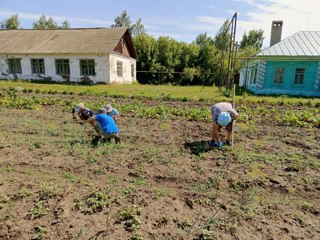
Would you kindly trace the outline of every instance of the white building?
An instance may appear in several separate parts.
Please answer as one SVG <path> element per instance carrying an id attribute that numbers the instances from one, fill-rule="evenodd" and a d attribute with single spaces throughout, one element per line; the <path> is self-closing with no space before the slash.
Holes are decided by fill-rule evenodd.
<path id="1" fill-rule="evenodd" d="M 131 83 L 136 81 L 136 55 L 130 34 L 127 28 L 96 28 L 92 29 L 70 29 L 48 30 L 0 30 L 0 79 L 46 80 L 97 83 Z"/>

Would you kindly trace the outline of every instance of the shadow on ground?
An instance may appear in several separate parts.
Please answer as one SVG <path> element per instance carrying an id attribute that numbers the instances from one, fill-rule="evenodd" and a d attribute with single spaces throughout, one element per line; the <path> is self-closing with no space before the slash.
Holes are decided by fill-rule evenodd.
<path id="1" fill-rule="evenodd" d="M 99 136 L 93 136 L 92 140 L 91 141 L 91 145 L 92 147 L 96 147 L 99 143 L 101 139 Z"/>
<path id="2" fill-rule="evenodd" d="M 211 151 L 213 149 L 209 146 L 209 142 L 207 141 L 197 141 L 193 142 L 185 142 L 184 146 L 185 148 L 190 150 L 191 154 L 198 155 L 202 154 L 203 153 Z"/>

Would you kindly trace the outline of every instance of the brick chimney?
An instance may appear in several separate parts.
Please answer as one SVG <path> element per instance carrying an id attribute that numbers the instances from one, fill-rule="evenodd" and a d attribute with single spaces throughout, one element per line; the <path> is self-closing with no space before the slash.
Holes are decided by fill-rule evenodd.
<path id="1" fill-rule="evenodd" d="M 270 40 L 270 47 L 277 43 L 281 41 L 281 37 L 282 31 L 283 21 L 281 20 L 277 21 L 272 21 L 271 35 Z"/>

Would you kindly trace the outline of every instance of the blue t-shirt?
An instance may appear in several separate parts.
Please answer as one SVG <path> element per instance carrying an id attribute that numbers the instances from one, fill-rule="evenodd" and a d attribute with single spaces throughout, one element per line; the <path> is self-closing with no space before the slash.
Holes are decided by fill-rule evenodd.
<path id="1" fill-rule="evenodd" d="M 101 125 L 103 132 L 108 134 L 113 133 L 118 133 L 119 131 L 119 130 L 113 118 L 106 114 L 99 114 L 95 116 L 95 120 L 99 122 Z"/>

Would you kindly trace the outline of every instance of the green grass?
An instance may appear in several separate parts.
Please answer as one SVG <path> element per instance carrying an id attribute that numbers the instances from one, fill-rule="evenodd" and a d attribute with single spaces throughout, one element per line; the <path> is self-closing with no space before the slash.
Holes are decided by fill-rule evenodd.
<path id="1" fill-rule="evenodd" d="M 179 99 L 184 100 L 184 98 L 189 99 L 193 99 L 197 100 L 201 98 L 204 99 L 210 99 L 214 96 L 220 96 L 225 98 L 222 93 L 219 93 L 218 88 L 212 87 L 190 86 L 180 86 L 158 85 L 123 84 L 119 85 L 102 85 L 84 86 L 74 85 L 52 84 L 30 83 L 22 81 L 0 81 L 0 88 L 10 88 L 21 87 L 25 89 L 30 89 L 37 93 L 40 92 L 61 93 L 67 92 L 68 93 L 88 95 L 98 95 L 103 94 L 111 96 L 125 96 L 123 97 L 141 96 L 155 98 L 159 98 L 161 97 L 171 99 Z"/>
<path id="2" fill-rule="evenodd" d="M 217 102 L 222 101 L 232 101 L 232 96 L 230 95 L 230 91 L 219 91 L 218 87 L 208 86 L 203 87 L 201 86 L 182 86 L 160 85 L 123 84 L 119 85 L 114 84 L 108 85 L 98 85 L 86 86 L 74 84 L 75 85 L 38 83 L 22 81 L 10 81 L 0 80 L 0 89 L 6 89 L 20 87 L 26 92 L 31 91 L 35 93 L 61 94 L 100 95 L 118 97 L 144 97 L 154 99 L 173 100 L 188 101 L 192 100 Z M 307 98 L 283 96 L 257 96 L 246 94 L 246 97 L 242 96 L 236 96 L 236 102 L 244 102 L 263 103 L 272 105 L 277 104 L 283 105 L 288 104 L 294 104 L 298 106 L 307 105 L 320 107 L 320 102 L 319 98 L 311 99 L 313 98 Z"/>

